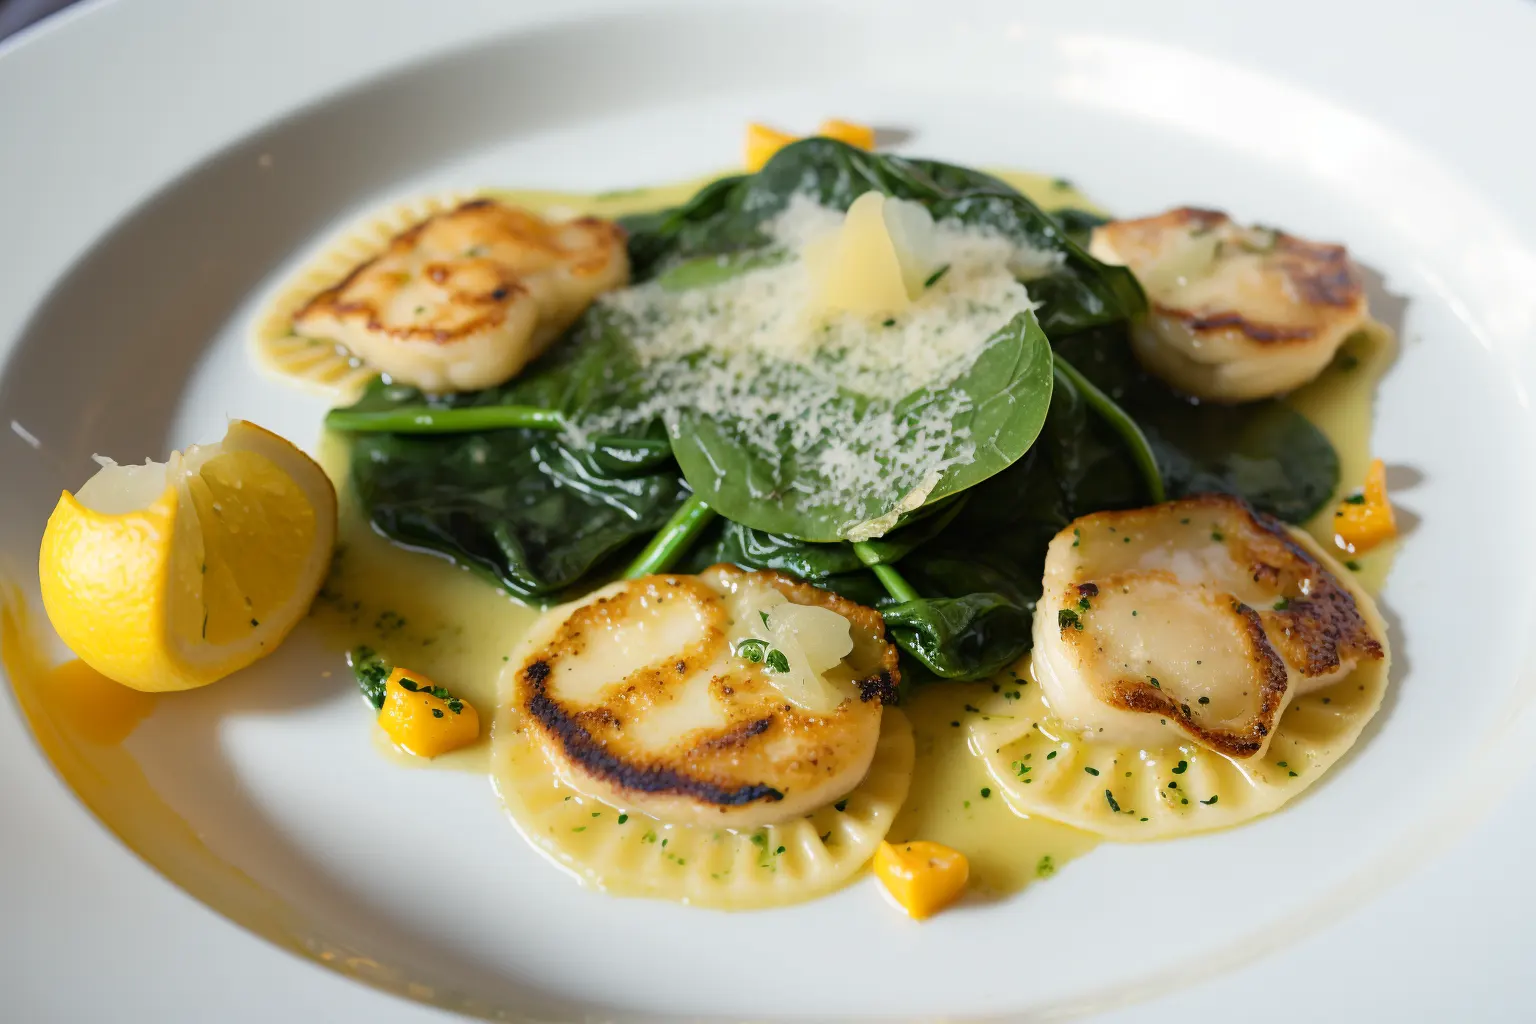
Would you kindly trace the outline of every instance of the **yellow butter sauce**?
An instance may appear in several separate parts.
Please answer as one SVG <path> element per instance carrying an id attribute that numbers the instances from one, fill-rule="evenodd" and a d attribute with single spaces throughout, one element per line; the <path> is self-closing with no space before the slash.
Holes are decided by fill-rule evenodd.
<path id="1" fill-rule="evenodd" d="M 1016 811 L 1007 804 L 975 749 L 971 726 L 1007 712 L 1006 702 L 996 709 L 1001 693 L 1011 692 L 1021 684 L 1009 676 L 1007 682 L 938 685 L 921 689 L 903 706 L 914 724 L 917 766 L 908 799 L 890 834 L 890 841 L 929 840 L 963 851 L 970 863 L 970 892 L 986 897 L 1012 893 L 1033 881 L 1050 877 L 1060 866 L 1092 849 L 1100 840 L 1093 834 Z"/>
<path id="2" fill-rule="evenodd" d="M 1350 564 L 1363 588 L 1372 595 L 1378 595 L 1384 585 L 1400 540 L 1388 541 L 1368 553 L 1351 555 L 1336 545 L 1332 522 L 1337 501 L 1361 488 L 1373 454 L 1370 442 L 1376 386 L 1397 356 L 1398 346 L 1394 333 L 1384 325 L 1374 321 L 1345 342 L 1335 359 L 1319 378 L 1290 395 L 1287 402 L 1317 426 L 1333 443 L 1340 460 L 1340 489 L 1333 499 L 1305 527 L 1329 553 Z"/>
<path id="3" fill-rule="evenodd" d="M 366 645 L 391 663 L 422 673 L 476 707 L 483 726 L 478 742 L 429 761 L 397 750 L 376 723 L 372 726 L 379 751 L 402 764 L 483 772 L 489 771 L 489 728 L 496 702 L 496 681 L 510 650 L 538 615 L 536 610 L 519 604 L 493 584 L 438 557 L 399 547 L 372 530 L 347 483 L 347 447 L 343 439 L 327 432 L 320 445 L 319 460 L 337 485 L 339 504 L 338 546 L 331 572 L 312 609 L 310 621 L 341 661 L 347 652 Z M 371 710 L 359 697 L 361 715 L 370 716 Z"/>

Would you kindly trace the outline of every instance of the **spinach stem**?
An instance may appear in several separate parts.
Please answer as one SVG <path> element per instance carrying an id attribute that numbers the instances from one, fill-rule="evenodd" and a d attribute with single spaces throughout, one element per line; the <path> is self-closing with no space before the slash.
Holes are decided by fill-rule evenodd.
<path id="1" fill-rule="evenodd" d="M 695 493 L 685 501 L 624 572 L 623 579 L 633 579 L 667 570 L 683 555 L 696 537 L 718 514 Z"/>
<path id="2" fill-rule="evenodd" d="M 409 406 L 392 409 L 374 410 L 333 409 L 326 415 L 326 425 L 331 429 L 350 432 L 388 432 L 412 434 L 458 433 L 492 429 L 523 428 L 557 430 L 564 427 L 565 421 L 560 411 L 528 406 L 509 405 L 453 408 L 433 408 L 425 406 Z"/>
<path id="3" fill-rule="evenodd" d="M 871 569 L 893 599 L 902 603 L 919 600 L 921 596 L 894 566 L 883 562 L 874 548 L 866 542 L 853 542 L 853 548 L 860 560 Z"/>
<path id="4" fill-rule="evenodd" d="M 1154 503 L 1166 501 L 1165 485 L 1153 451 L 1146 436 L 1134 419 L 1057 352 L 1054 356 L 1054 369 L 1082 394 L 1091 408 L 1122 437 L 1139 469 Z"/>

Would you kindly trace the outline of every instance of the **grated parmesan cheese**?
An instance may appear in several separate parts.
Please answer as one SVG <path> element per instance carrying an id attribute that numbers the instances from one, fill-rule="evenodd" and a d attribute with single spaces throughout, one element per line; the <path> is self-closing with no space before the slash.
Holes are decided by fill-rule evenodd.
<path id="1" fill-rule="evenodd" d="M 828 311 L 819 300 L 806 254 L 840 229 L 845 215 L 798 194 L 771 226 L 772 247 L 779 256 L 711 285 L 674 292 L 656 280 L 610 293 L 598 303 L 620 319 L 646 377 L 639 404 L 599 412 L 572 430 L 588 435 L 632 427 L 659 418 L 673 431 L 685 409 L 728 424 L 738 442 L 777 460 L 814 470 L 784 474 L 811 504 L 861 507 L 871 492 L 896 495 L 886 513 L 860 534 L 875 537 L 888 530 L 911 497 L 920 504 L 947 468 L 973 460 L 973 445 L 953 420 L 967 410 L 970 399 L 947 388 L 968 370 L 996 331 L 1033 304 L 1020 278 L 1051 271 L 1060 255 L 1026 250 L 991 229 L 940 221 L 924 241 L 924 260 L 946 269 L 900 313 L 882 317 Z"/>

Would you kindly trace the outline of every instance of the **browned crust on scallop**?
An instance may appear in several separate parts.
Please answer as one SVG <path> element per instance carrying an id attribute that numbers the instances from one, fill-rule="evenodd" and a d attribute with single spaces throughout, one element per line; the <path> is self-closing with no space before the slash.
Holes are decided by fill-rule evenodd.
<path id="1" fill-rule="evenodd" d="M 1290 593 L 1299 590 L 1301 575 L 1284 567 L 1287 558 L 1303 561 L 1316 569 L 1306 576 L 1310 583 L 1308 594 L 1289 598 L 1285 610 L 1270 609 L 1260 613 L 1284 656 L 1306 677 L 1326 676 L 1338 670 L 1345 658 L 1379 660 L 1385 656 L 1381 641 L 1373 635 L 1350 592 L 1273 518 L 1249 510 L 1254 525 L 1265 532 L 1267 544 L 1254 545 L 1252 567 L 1256 580 L 1273 574 L 1280 587 Z"/>
<path id="2" fill-rule="evenodd" d="M 1260 681 L 1259 708 L 1247 729 L 1239 730 L 1212 728 L 1201 723 L 1188 704 L 1178 702 L 1143 677 L 1119 677 L 1113 683 L 1107 703 L 1124 710 L 1153 714 L 1175 720 L 1205 746 L 1233 757 L 1249 757 L 1262 749 L 1284 706 L 1289 681 L 1285 662 L 1271 644 L 1259 615 L 1254 609 L 1237 601 L 1229 602 L 1230 612 L 1241 622 L 1250 660 L 1256 668 Z M 1064 643 L 1079 643 L 1078 631 L 1066 626 L 1062 631 Z"/>
<path id="3" fill-rule="evenodd" d="M 1366 300 L 1360 272 L 1343 245 L 1313 242 L 1275 229 L 1268 261 L 1286 278 L 1301 304 L 1334 308 L 1341 314 L 1352 316 L 1363 312 Z M 1155 314 L 1179 321 L 1196 336 L 1235 331 L 1261 346 L 1308 342 L 1333 328 L 1325 322 L 1303 326 L 1274 324 L 1251 319 L 1236 310 L 1202 313 L 1160 303 L 1149 296 L 1149 305 Z M 1213 231 L 1233 224 L 1229 216 L 1219 211 L 1182 206 L 1153 217 L 1109 222 L 1096 230 L 1104 232 L 1112 246 L 1118 236 L 1135 232 L 1192 229 L 1196 231 Z"/>
<path id="4" fill-rule="evenodd" d="M 1269 584 L 1287 595 L 1288 606 L 1283 610 L 1267 609 L 1257 613 L 1272 634 L 1281 653 L 1306 676 L 1324 676 L 1338 670 L 1345 658 L 1378 660 L 1384 656 L 1383 647 L 1372 632 L 1348 588 L 1274 517 L 1256 510 L 1240 498 L 1223 494 L 1201 494 L 1159 506 L 1237 515 L 1250 530 L 1227 532 L 1223 540 L 1236 559 L 1246 563 L 1254 581 Z M 1146 510 L 1133 510 L 1100 515 L 1132 517 Z"/>
<path id="5" fill-rule="evenodd" d="M 1241 620 L 1249 658 L 1256 667 L 1261 689 L 1258 709 L 1247 730 L 1214 729 L 1203 725 L 1187 704 L 1180 703 L 1142 677 L 1116 678 L 1108 703 L 1124 710 L 1156 714 L 1174 720 L 1208 747 L 1233 757 L 1248 757 L 1262 749 L 1285 705 L 1288 683 L 1286 663 L 1306 677 L 1323 677 L 1338 671 L 1346 660 L 1380 660 L 1385 654 L 1348 589 L 1277 520 L 1230 495 L 1204 494 L 1144 509 L 1097 513 L 1089 517 L 1100 523 L 1115 522 L 1136 530 L 1137 520 L 1183 512 L 1240 517 L 1242 529 L 1226 529 L 1222 540 L 1235 559 L 1246 565 L 1254 580 L 1287 595 L 1286 608 L 1258 611 L 1235 599 L 1230 599 L 1230 612 Z M 1077 598 L 1098 596 L 1099 584 L 1088 582 L 1068 586 L 1065 604 L 1069 607 Z M 1069 624 L 1060 626 L 1063 644 L 1074 647 L 1085 641 L 1080 630 Z M 1114 575 L 1100 578 L 1112 586 Z"/>
<path id="6" fill-rule="evenodd" d="M 713 662 L 727 638 L 715 628 L 702 641 L 689 645 L 682 657 L 664 664 L 640 666 L 619 682 L 602 706 L 573 713 L 549 692 L 546 683 L 561 650 L 580 650 L 582 634 L 618 604 L 631 599 L 635 591 L 627 589 L 576 609 L 541 649 L 531 654 L 519 671 L 523 710 L 549 741 L 557 743 L 569 762 L 618 790 L 680 796 L 722 808 L 738 807 L 759 801 L 778 802 L 785 795 L 772 785 L 702 771 L 712 756 L 766 737 L 793 736 L 825 720 L 854 713 L 847 701 L 828 716 L 810 716 L 786 702 L 753 700 L 754 694 L 738 694 L 734 686 L 718 676 L 710 684 L 729 709 L 735 696 L 744 697 L 743 714 L 724 732 L 702 737 L 679 757 L 642 761 L 614 753 L 612 743 L 624 726 L 622 706 L 656 695 L 670 674 L 685 676 Z M 884 623 L 878 612 L 775 572 L 745 573 L 732 565 L 715 567 L 736 575 L 752 575 L 775 587 L 793 603 L 824 606 L 848 618 L 855 629 L 856 656 L 862 641 L 868 651 L 877 643 L 881 648 L 866 676 L 856 681 L 862 702 L 893 697 L 899 678 L 896 649 L 884 641 Z M 695 599 L 712 600 L 716 595 L 694 576 L 659 576 L 649 580 Z"/>
<path id="7" fill-rule="evenodd" d="M 511 302 L 527 292 L 517 269 L 490 258 L 465 256 L 428 263 L 423 272 L 449 293 L 448 302 L 457 309 L 475 311 L 474 315 L 449 328 L 427 324 L 387 322 L 375 302 L 349 295 L 355 284 L 388 256 L 405 254 L 416 248 L 423 233 L 435 223 L 451 218 L 487 213 L 499 216 L 499 225 L 520 243 L 561 262 L 576 276 L 598 273 L 607 263 L 606 248 L 598 247 L 595 253 L 582 258 L 555 242 L 557 230 L 575 227 L 587 229 L 616 246 L 623 246 L 626 235 L 618 224 L 595 217 L 582 217 L 555 226 L 533 213 L 487 199 L 475 199 L 422 220 L 393 237 L 383 252 L 353 268 L 341 281 L 313 297 L 292 316 L 296 327 L 318 314 L 358 323 L 371 332 L 396 339 L 448 345 L 503 325 Z M 492 275 L 487 287 L 473 288 L 453 283 L 468 267 Z"/>

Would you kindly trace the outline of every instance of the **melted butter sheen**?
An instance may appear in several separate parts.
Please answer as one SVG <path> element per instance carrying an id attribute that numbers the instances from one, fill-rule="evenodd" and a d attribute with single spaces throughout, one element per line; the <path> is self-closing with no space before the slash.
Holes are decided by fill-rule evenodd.
<path id="1" fill-rule="evenodd" d="M 537 616 L 474 576 L 436 558 L 394 547 L 370 529 L 341 485 L 340 558 L 313 615 L 339 652 L 364 644 L 422 672 L 474 703 L 489 723 L 496 704 L 496 683 L 506 656 Z M 974 749 L 972 734 L 1006 714 L 1015 680 L 1006 675 L 996 684 L 943 685 L 920 691 L 905 708 L 916 740 L 916 764 L 910 793 L 890 831 L 891 840 L 928 839 L 959 849 L 971 861 L 972 890 L 986 896 L 1008 893 L 1052 873 L 1099 842 L 1092 834 L 1013 811 Z M 628 879 L 584 877 L 585 882 L 617 892 L 689 900 L 683 887 L 660 881 L 681 871 L 667 825 L 607 808 L 561 785 L 550 775 L 542 820 L 522 825 L 532 841 L 570 871 L 574 865 L 530 832 L 563 833 L 559 846 L 582 854 L 631 835 L 633 847 L 650 851 Z M 1342 495 L 1359 486 L 1370 458 L 1371 397 L 1377 382 L 1396 354 L 1391 332 L 1375 326 L 1348 341 L 1328 371 L 1287 400 L 1320 427 L 1339 450 Z M 550 192 L 492 191 L 497 198 L 543 212 L 558 211 L 611 217 L 671 205 L 690 197 L 704 180 L 660 188 L 587 196 Z M 1025 172 L 991 171 L 1047 208 L 1099 208 L 1062 180 Z M 486 736 L 474 746 L 430 762 L 394 751 L 379 731 L 379 748 L 403 765 L 440 767 L 482 772 L 490 769 Z M 1357 559 L 1360 583 L 1372 594 L 1380 591 L 1396 546 L 1389 544 Z M 338 439 L 327 438 L 320 460 L 340 485 L 344 483 L 345 451 Z M 525 782 L 548 768 L 508 752 L 509 762 L 498 766 L 504 789 L 511 767 Z M 750 862 L 753 871 L 771 874 L 779 843 L 766 835 Z M 1307 526 L 1322 544 L 1332 546 L 1331 506 Z M 768 905 L 774 901 L 757 894 L 735 905 Z"/>
<path id="2" fill-rule="evenodd" d="M 1006 683 L 952 684 L 921 689 L 905 706 L 915 730 L 917 766 L 908 799 L 888 838 L 893 842 L 928 839 L 963 852 L 970 863 L 970 891 L 983 897 L 1011 893 L 1038 879 L 1048 878 L 1063 864 L 1091 850 L 1100 840 L 1093 834 L 1013 810 L 974 749 L 973 727 L 1006 716 L 1018 684 L 1005 675 Z M 993 713 L 989 713 L 1000 698 L 1005 703 Z"/>
<path id="3" fill-rule="evenodd" d="M 1305 527 L 1327 551 L 1342 561 L 1350 560 L 1354 562 L 1356 579 L 1371 596 L 1377 596 L 1384 585 L 1400 541 L 1392 539 L 1369 552 L 1351 556 L 1335 544 L 1332 520 L 1337 501 L 1361 488 L 1373 454 L 1370 443 L 1375 387 L 1397 356 L 1398 342 L 1393 332 L 1383 324 L 1373 321 L 1346 341 L 1331 364 L 1318 378 L 1289 396 L 1285 401 L 1315 424 L 1328 437 L 1338 452 L 1340 463 L 1340 492 Z"/>
<path id="4" fill-rule="evenodd" d="M 344 440 L 330 433 L 322 441 L 319 461 L 335 482 L 340 500 L 337 552 L 331 573 L 311 611 L 311 622 L 339 657 L 359 646 L 372 647 L 391 663 L 422 673 L 470 703 L 479 711 L 483 727 L 478 742 L 428 761 L 397 749 L 375 723 L 372 727 L 377 749 L 402 765 L 484 772 L 489 770 L 488 726 L 496 705 L 496 681 L 510 650 L 538 616 L 537 611 L 516 603 L 497 588 L 438 557 L 397 547 L 374 532 L 361 512 L 346 480 L 347 452 Z M 373 711 L 359 696 L 360 713 L 371 718 Z"/>

